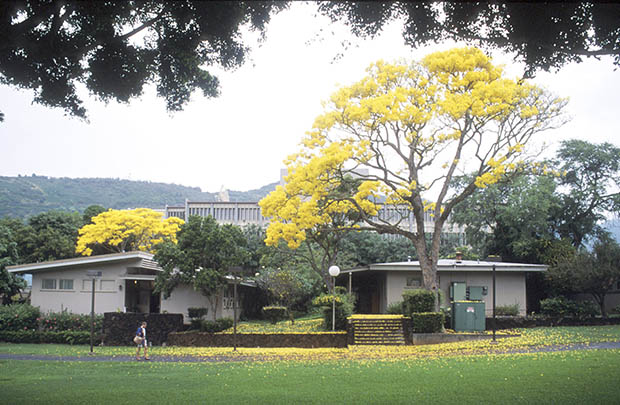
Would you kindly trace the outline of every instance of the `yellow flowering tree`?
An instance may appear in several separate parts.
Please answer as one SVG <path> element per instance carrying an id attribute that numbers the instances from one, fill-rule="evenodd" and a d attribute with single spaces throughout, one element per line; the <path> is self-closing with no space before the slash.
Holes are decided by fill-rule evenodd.
<path id="1" fill-rule="evenodd" d="M 306 134 L 300 151 L 286 160 L 288 175 L 284 184 L 260 202 L 264 215 L 271 218 L 265 243 L 273 245 L 283 238 L 292 248 L 299 246 L 309 233 L 325 232 L 335 225 L 332 219 L 337 214 L 345 214 L 354 219 L 338 228 L 374 230 L 378 232 L 401 235 L 411 240 L 417 250 L 422 270 L 424 288 L 437 290 L 436 270 L 442 229 L 454 207 L 478 188 L 484 188 L 528 168 L 532 157 L 527 145 L 535 135 L 564 123 L 563 108 L 567 102 L 523 80 L 506 78 L 502 68 L 493 64 L 490 58 L 477 48 L 460 48 L 430 54 L 418 62 L 374 63 L 367 70 L 367 76 L 355 83 L 337 90 L 324 105 L 325 112 L 317 117 L 311 130 Z M 471 182 L 458 190 L 452 187 L 455 175 L 474 172 Z M 433 230 L 424 228 L 425 212 L 434 218 Z M 412 216 L 416 221 L 412 230 L 402 225 Z M 355 187 L 342 187 L 344 182 L 355 182 Z M 429 246 L 425 241 L 427 232 L 431 234 Z M 379 215 L 380 209 L 391 215 Z"/>
<path id="2" fill-rule="evenodd" d="M 143 251 L 152 251 L 154 246 L 166 240 L 170 240 L 176 243 L 176 234 L 183 222 L 181 219 L 173 217 L 164 220 L 161 213 L 144 208 L 129 210 L 108 210 L 92 218 L 92 223 L 84 226 L 79 230 L 79 236 L 77 241 L 76 252 L 89 257 L 95 251 L 112 253 L 138 250 Z"/>

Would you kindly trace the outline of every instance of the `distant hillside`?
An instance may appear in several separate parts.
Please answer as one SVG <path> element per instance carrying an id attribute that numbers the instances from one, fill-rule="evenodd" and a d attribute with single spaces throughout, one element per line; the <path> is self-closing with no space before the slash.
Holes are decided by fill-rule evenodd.
<path id="1" fill-rule="evenodd" d="M 202 192 L 199 187 L 189 187 L 173 184 L 103 178 L 53 178 L 34 175 L 30 177 L 0 177 L 0 216 L 26 217 L 50 210 L 77 211 L 81 212 L 90 205 L 97 204 L 108 208 L 121 209 L 141 207 L 160 209 L 167 205 L 182 205 L 186 198 L 192 201 L 215 201 L 217 193 Z M 275 189 L 277 182 L 254 190 L 243 192 L 229 190 L 230 201 L 258 201 Z"/>

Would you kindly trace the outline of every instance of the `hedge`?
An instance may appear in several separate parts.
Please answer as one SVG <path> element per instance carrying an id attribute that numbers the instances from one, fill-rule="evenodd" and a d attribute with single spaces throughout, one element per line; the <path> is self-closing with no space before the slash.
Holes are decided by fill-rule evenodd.
<path id="1" fill-rule="evenodd" d="M 231 328 L 233 325 L 233 318 L 219 318 L 214 321 L 204 320 L 201 321 L 200 330 L 202 332 L 216 333 Z"/>
<path id="2" fill-rule="evenodd" d="M 435 305 L 435 293 L 429 290 L 421 289 L 415 289 L 413 290 L 406 290 L 403 294 L 403 314 L 406 316 L 411 316 L 415 313 L 422 313 L 433 312 Z"/>
<path id="3" fill-rule="evenodd" d="M 422 313 L 414 313 L 412 316 L 412 328 L 414 333 L 438 333 L 442 331 L 444 323 L 444 314 L 440 312 L 426 312 Z"/>
<path id="4" fill-rule="evenodd" d="M 540 301 L 541 313 L 544 315 L 552 317 L 565 317 L 588 318 L 600 314 L 600 309 L 596 304 L 591 301 L 574 301 L 561 297 L 544 299 Z"/>
<path id="5" fill-rule="evenodd" d="M 208 308 L 204 307 L 189 307 L 188 310 L 188 316 L 193 319 L 200 319 L 204 317 L 208 314 Z"/>
<path id="6" fill-rule="evenodd" d="M 183 314 L 159 314 L 155 313 L 147 314 L 131 313 L 112 312 L 104 314 L 104 341 L 105 345 L 114 346 L 134 345 L 132 340 L 136 333 L 137 329 L 144 320 L 148 323 L 147 330 L 147 339 L 150 344 L 155 345 L 160 345 L 167 341 L 167 337 L 170 332 L 183 330 Z"/>
<path id="7" fill-rule="evenodd" d="M 0 331 L 0 341 L 15 343 L 46 343 L 69 344 L 90 344 L 90 333 L 82 331 L 45 331 L 24 330 L 20 331 Z M 98 343 L 102 341 L 102 335 L 98 333 L 94 337 L 94 341 Z"/>
<path id="8" fill-rule="evenodd" d="M 0 306 L 0 331 L 12 331 L 35 330 L 39 329 L 39 321 L 41 314 L 38 307 L 34 307 L 28 304 L 14 304 L 10 305 L 4 305 Z"/>
<path id="9" fill-rule="evenodd" d="M 288 311 L 286 307 L 278 306 L 266 306 L 262 308 L 262 313 L 264 318 L 274 324 L 285 319 Z"/>

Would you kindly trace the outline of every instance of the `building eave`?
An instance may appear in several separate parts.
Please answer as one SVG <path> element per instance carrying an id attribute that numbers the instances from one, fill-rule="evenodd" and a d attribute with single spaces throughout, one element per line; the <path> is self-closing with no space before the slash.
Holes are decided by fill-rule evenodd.
<path id="1" fill-rule="evenodd" d="M 548 269 L 548 265 L 534 264 L 514 263 L 479 261 L 460 261 L 443 259 L 438 262 L 437 269 L 438 272 L 492 272 L 494 267 L 497 272 L 543 272 Z M 361 267 L 344 270 L 341 273 L 356 273 L 368 271 L 420 271 L 421 267 L 418 261 L 412 262 L 379 263 Z"/>
<path id="2" fill-rule="evenodd" d="M 81 257 L 44 262 L 10 266 L 6 268 L 9 273 L 25 274 L 42 271 L 52 270 L 77 266 L 114 262 L 125 261 L 133 259 L 139 259 L 153 261 L 154 256 L 152 253 L 137 251 L 127 252 L 95 256 Z"/>

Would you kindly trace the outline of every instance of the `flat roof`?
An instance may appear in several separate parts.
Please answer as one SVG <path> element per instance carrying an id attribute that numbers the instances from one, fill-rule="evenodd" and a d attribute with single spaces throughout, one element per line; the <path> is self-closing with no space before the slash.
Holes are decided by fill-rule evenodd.
<path id="1" fill-rule="evenodd" d="M 548 265 L 536 264 L 515 263 L 484 261 L 464 260 L 458 261 L 454 259 L 439 259 L 437 265 L 437 272 L 458 271 L 492 272 L 494 265 L 497 272 L 521 272 L 525 271 L 532 272 L 543 272 L 548 269 Z M 380 263 L 344 270 L 341 273 L 352 273 L 368 271 L 421 271 L 419 261 L 405 261 L 403 262 Z"/>
<path id="2" fill-rule="evenodd" d="M 11 266 L 7 266 L 7 271 L 11 273 L 28 273 L 59 268 L 101 263 L 121 261 L 133 259 L 142 259 L 152 261 L 154 256 L 152 253 L 137 251 L 93 256 L 86 256 L 67 259 L 43 262 L 18 265 Z"/>

